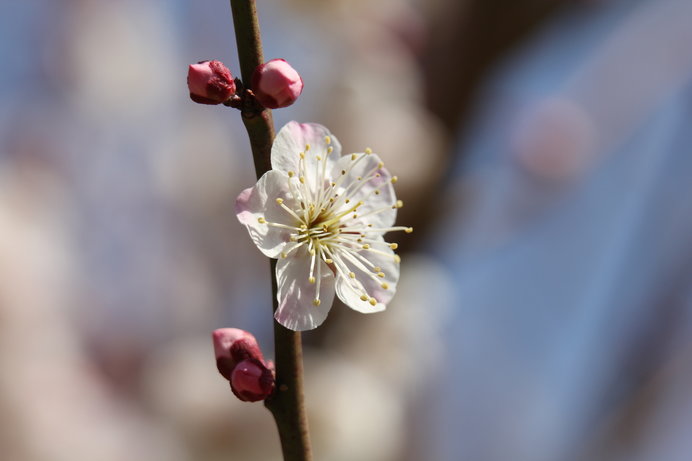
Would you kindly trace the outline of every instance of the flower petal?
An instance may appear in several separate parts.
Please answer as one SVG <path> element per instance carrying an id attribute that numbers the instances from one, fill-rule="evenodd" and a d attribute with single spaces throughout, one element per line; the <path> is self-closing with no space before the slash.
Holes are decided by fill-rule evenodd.
<path id="1" fill-rule="evenodd" d="M 262 176 L 254 187 L 245 190 L 237 197 L 235 209 L 239 221 L 246 226 L 255 245 L 268 257 L 277 258 L 293 232 L 289 229 L 273 226 L 267 223 L 276 223 L 289 226 L 295 226 L 297 221 L 276 202 L 277 197 L 283 199 L 287 207 L 296 208 L 295 203 L 289 191 L 288 176 L 282 172 L 271 170 Z M 259 222 L 263 220 L 267 222 Z"/>
<path id="2" fill-rule="evenodd" d="M 381 159 L 375 154 L 361 154 L 344 155 L 334 166 L 334 171 L 332 175 L 337 176 L 342 171 L 346 171 L 346 177 L 342 180 L 339 194 L 348 196 L 353 204 L 361 200 L 363 204 L 358 208 L 356 221 L 366 224 L 372 224 L 374 228 L 391 227 L 395 222 L 397 210 L 394 206 L 396 202 L 396 196 L 391 182 L 392 176 L 382 165 Z M 357 223 L 352 221 L 351 226 Z"/>
<path id="3" fill-rule="evenodd" d="M 333 170 L 334 163 L 341 157 L 341 144 L 330 132 L 327 128 L 321 125 L 312 123 L 301 124 L 292 120 L 284 126 L 276 136 L 272 147 L 271 158 L 272 168 L 288 174 L 292 172 L 299 176 L 303 175 L 307 184 L 313 193 L 319 188 L 323 187 L 323 184 L 318 184 L 316 179 L 323 170 L 329 172 Z M 301 163 L 300 153 L 304 153 L 304 159 Z M 305 149 L 308 144 L 310 149 Z M 331 146 L 332 152 L 328 152 Z"/>
<path id="4" fill-rule="evenodd" d="M 383 311 L 395 293 L 400 273 L 398 258 L 387 244 L 380 238 L 382 244 L 372 244 L 371 249 L 357 251 L 359 257 L 345 249 L 338 251 L 340 259 L 355 276 L 354 278 L 338 275 L 336 282 L 336 295 L 349 307 L 361 313 L 371 313 Z M 365 300 L 361 299 L 363 289 L 369 298 L 374 298 L 376 303 L 373 307 L 369 299 Z M 362 259 L 366 259 L 370 264 L 365 263 Z"/>
<path id="5" fill-rule="evenodd" d="M 325 262 L 318 257 L 315 260 L 314 275 L 317 279 L 319 274 L 319 299 L 317 295 L 318 283 L 310 283 L 309 279 L 312 259 L 305 246 L 294 251 L 288 258 L 280 258 L 277 263 L 276 272 L 278 287 L 277 297 L 279 305 L 274 316 L 279 323 L 290 330 L 301 331 L 313 329 L 322 324 L 332 306 L 334 295 L 334 275 Z M 312 303 L 317 298 L 321 301 L 317 306 Z"/>

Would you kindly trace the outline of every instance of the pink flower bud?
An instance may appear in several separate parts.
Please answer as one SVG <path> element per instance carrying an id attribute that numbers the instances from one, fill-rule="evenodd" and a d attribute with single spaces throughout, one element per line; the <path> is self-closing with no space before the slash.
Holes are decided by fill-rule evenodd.
<path id="1" fill-rule="evenodd" d="M 230 381 L 233 393 L 242 401 L 257 401 L 266 399 L 274 390 L 274 374 L 262 363 L 253 359 L 247 359 L 238 363 L 233 370 Z"/>
<path id="2" fill-rule="evenodd" d="M 254 72 L 252 78 L 252 89 L 257 99 L 264 107 L 272 109 L 284 107 L 288 106 L 294 103 L 301 93 L 303 88 L 303 82 L 298 72 L 283 59 L 273 59 L 257 67 Z"/>
<path id="3" fill-rule="evenodd" d="M 189 66 L 187 81 L 191 99 L 195 102 L 202 104 L 208 104 L 213 105 L 222 103 L 226 101 L 235 93 L 236 87 L 233 77 L 229 69 L 225 67 L 223 63 L 216 60 L 204 61 Z"/>
<path id="4" fill-rule="evenodd" d="M 243 330 L 232 328 L 216 329 L 212 334 L 217 370 L 230 382 L 232 391 L 242 401 L 254 401 L 263 400 L 274 391 L 274 379 L 273 364 L 265 362 L 263 355 L 256 340 L 253 335 Z"/>

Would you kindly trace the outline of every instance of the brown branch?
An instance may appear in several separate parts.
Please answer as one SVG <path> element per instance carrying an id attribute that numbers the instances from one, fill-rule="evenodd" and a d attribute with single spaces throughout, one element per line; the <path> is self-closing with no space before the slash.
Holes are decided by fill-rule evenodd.
<path id="1" fill-rule="evenodd" d="M 274 321 L 275 362 L 276 368 L 276 392 L 264 402 L 275 419 L 280 438 L 284 461 L 311 461 L 312 457 L 309 439 L 308 425 L 303 396 L 303 371 L 301 337 L 300 333 L 288 330 Z M 242 81 L 246 89 L 250 88 L 251 78 L 254 69 L 263 62 L 263 56 L 259 24 L 254 0 L 230 0 L 240 65 Z M 271 169 L 271 148 L 274 137 L 274 129 L 271 111 L 267 109 L 253 111 L 241 111 L 241 115 L 249 137 L 257 178 Z M 277 309 L 277 286 L 275 272 L 276 260 L 271 260 L 271 267 L 273 311 Z"/>

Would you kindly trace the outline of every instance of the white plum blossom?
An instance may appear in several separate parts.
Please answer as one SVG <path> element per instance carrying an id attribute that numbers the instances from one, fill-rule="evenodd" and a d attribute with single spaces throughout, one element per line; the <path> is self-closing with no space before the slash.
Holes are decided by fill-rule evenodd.
<path id="1" fill-rule="evenodd" d="M 335 295 L 352 309 L 364 313 L 381 312 L 394 295 L 399 276 L 400 257 L 394 253 L 398 244 L 384 242 L 383 233 L 398 230 L 412 232 L 411 228 L 393 225 L 402 202 L 396 198 L 393 186 L 397 179 L 389 174 L 380 158 L 369 149 L 364 152 L 342 155 L 340 143 L 325 127 L 317 124 L 290 122 L 276 135 L 271 152 L 272 169 L 263 175 L 254 187 L 244 190 L 236 200 L 237 217 L 247 228 L 253 241 L 266 256 L 278 259 L 276 268 L 278 306 L 274 318 L 288 329 L 300 331 L 316 328 L 324 321 L 330 309 Z"/>

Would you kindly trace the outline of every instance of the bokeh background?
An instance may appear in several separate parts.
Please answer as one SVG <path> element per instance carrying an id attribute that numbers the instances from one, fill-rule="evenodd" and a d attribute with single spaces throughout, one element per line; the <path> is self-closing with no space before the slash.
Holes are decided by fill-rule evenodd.
<path id="1" fill-rule="evenodd" d="M 692 458 L 692 24 L 690 0 L 258 0 L 266 59 L 283 57 L 302 73 L 306 90 L 294 106 L 273 112 L 277 128 L 292 119 L 327 125 L 349 152 L 372 147 L 399 178 L 396 190 L 405 203 L 398 222 L 417 228 L 411 236 L 391 236 L 401 244 L 403 263 L 399 291 L 387 312 L 367 317 L 336 305 L 323 327 L 304 335 L 308 409 L 317 461 L 686 461 Z M 248 143 L 236 111 L 192 104 L 184 81 L 188 63 L 217 58 L 237 70 L 229 3 L 185 0 L 2 0 L 0 8 L 0 456 L 7 461 L 165 461 L 280 460 L 272 418 L 262 405 L 238 402 L 215 370 L 209 332 L 229 325 L 254 332 L 269 355 L 272 348 L 268 265 L 233 215 L 235 195 L 255 182 Z"/>

